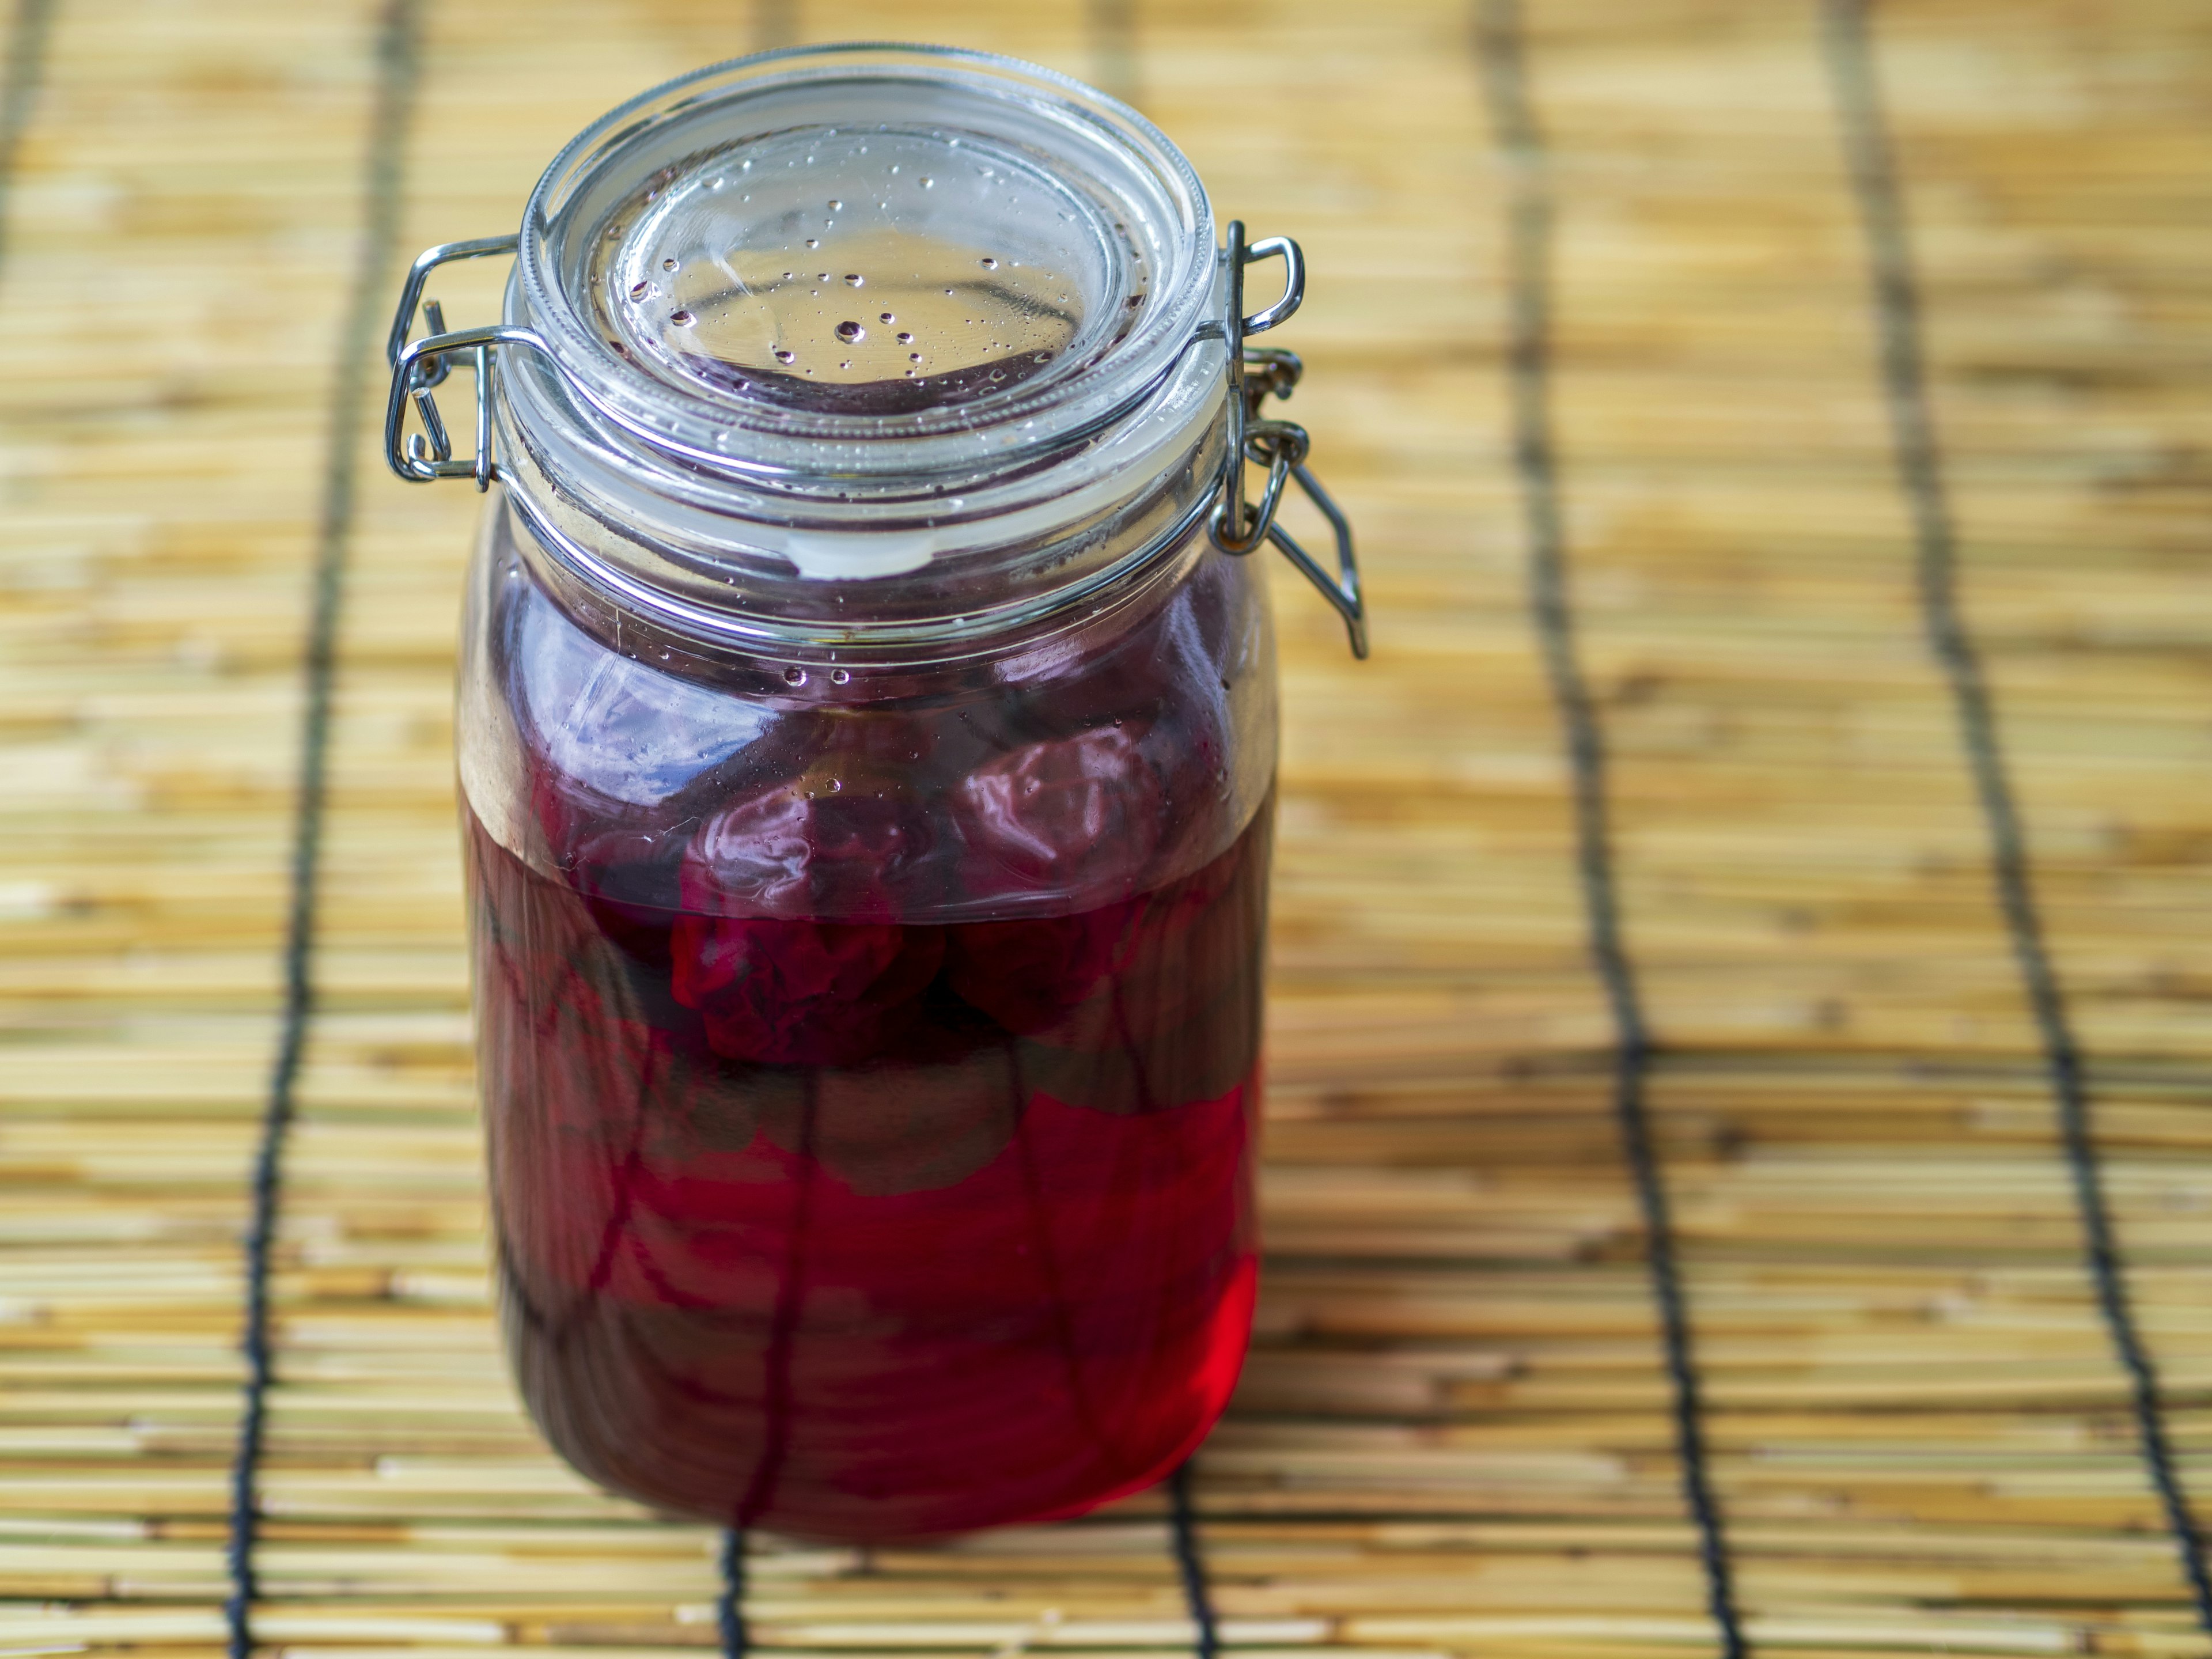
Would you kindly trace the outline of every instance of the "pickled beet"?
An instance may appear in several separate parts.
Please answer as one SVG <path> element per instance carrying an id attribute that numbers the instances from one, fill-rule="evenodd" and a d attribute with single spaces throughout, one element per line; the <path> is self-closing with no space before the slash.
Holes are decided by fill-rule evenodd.
<path id="1" fill-rule="evenodd" d="M 1119 726 L 1104 726 L 1065 738 L 1030 744 L 974 770 L 954 792 L 958 821 L 974 859 L 1027 886 L 1068 890 L 1085 889 L 1109 870 L 1146 865 L 1162 837 L 1164 800 L 1162 781 L 1134 739 Z"/>
<path id="2" fill-rule="evenodd" d="M 815 1536 L 892 1539 L 1072 1513 L 1155 1481 L 1191 1450 L 1227 1401 L 1246 1345 L 1256 1275 L 1249 1184 L 1269 811 L 1192 874 L 1073 912 L 943 924 L 902 921 L 911 873 L 948 834 L 1011 892 L 1091 890 L 1152 860 L 1163 807 L 1136 739 L 1112 728 L 1018 747 L 963 775 L 932 813 L 889 785 L 787 779 L 693 816 L 683 843 L 590 821 L 551 874 L 526 864 L 470 818 L 478 994 L 501 1282 L 518 1374 L 533 1414 L 562 1453 L 589 1475 L 657 1507 Z"/>
<path id="3" fill-rule="evenodd" d="M 957 994 L 1012 1032 L 1026 1036 L 1052 1026 L 1091 997 L 1127 957 L 1132 930 L 1141 907 L 1123 902 L 1073 915 L 971 924 L 951 929 L 946 977 Z"/>
<path id="4" fill-rule="evenodd" d="M 880 1048 L 900 1024 L 917 1013 L 916 999 L 934 976 L 945 953 L 941 930 L 877 924 L 686 915 L 677 917 L 671 942 L 673 959 L 672 990 L 677 1001 L 699 1012 L 709 1048 L 725 1057 L 774 1063 L 830 1064 L 864 1060 Z"/>

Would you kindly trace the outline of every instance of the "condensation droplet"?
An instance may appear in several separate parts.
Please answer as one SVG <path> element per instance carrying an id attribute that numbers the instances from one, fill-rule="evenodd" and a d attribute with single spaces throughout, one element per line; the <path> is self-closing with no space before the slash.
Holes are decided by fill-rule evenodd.
<path id="1" fill-rule="evenodd" d="M 818 248 L 820 245 L 818 239 L 810 238 L 805 240 L 805 246 L 810 249 Z"/>
<path id="2" fill-rule="evenodd" d="M 910 345 L 915 343 L 915 336 L 909 331 L 900 331 L 896 337 L 899 343 Z M 890 321 L 890 318 L 889 313 L 885 313 L 884 321 Z"/>
<path id="3" fill-rule="evenodd" d="M 909 354 L 909 362 L 916 363 L 920 363 L 923 359 L 922 354 L 916 352 Z"/>
<path id="4" fill-rule="evenodd" d="M 998 261 L 994 257 L 986 256 L 981 259 L 980 263 L 983 269 L 994 270 L 998 268 Z"/>
<path id="5" fill-rule="evenodd" d="M 795 362 L 796 354 L 791 350 L 779 349 L 774 351 L 773 356 L 781 362 L 787 365 Z"/>
<path id="6" fill-rule="evenodd" d="M 926 189 L 933 188 L 933 179 L 926 175 L 920 179 L 919 182 L 921 188 Z"/>
<path id="7" fill-rule="evenodd" d="M 690 326 L 695 320 L 693 314 L 687 310 L 679 309 L 671 313 L 670 321 L 678 326 Z"/>
<path id="8" fill-rule="evenodd" d="M 663 258 L 662 268 L 665 272 L 674 273 L 678 268 L 678 263 L 673 257 Z"/>
<path id="9" fill-rule="evenodd" d="M 651 291 L 651 284 L 645 281 L 640 281 L 631 286 L 629 291 L 630 298 L 634 301 L 641 301 L 647 297 Z"/>
<path id="10" fill-rule="evenodd" d="M 805 684 L 807 675 L 803 668 L 794 665 L 785 669 L 783 677 L 787 683 L 794 686 Z"/>
<path id="11" fill-rule="evenodd" d="M 828 209 L 833 212 L 841 210 L 842 206 L 842 199 L 831 198 L 827 203 Z"/>
<path id="12" fill-rule="evenodd" d="M 840 668 L 832 670 L 830 677 L 833 684 L 842 686 L 850 683 L 851 676 L 848 671 Z"/>
<path id="13" fill-rule="evenodd" d="M 880 320 L 886 325 L 894 323 L 896 319 L 894 313 L 887 311 L 880 313 Z"/>
<path id="14" fill-rule="evenodd" d="M 865 329 L 858 321 L 848 321 L 839 323 L 835 331 L 836 337 L 845 343 L 855 343 L 865 338 Z"/>
<path id="15" fill-rule="evenodd" d="M 864 276 L 858 273 L 848 273 L 843 279 L 848 286 L 857 289 L 864 285 Z"/>
<path id="16" fill-rule="evenodd" d="M 1141 294 L 1130 296 L 1127 303 L 1129 309 L 1133 310 L 1139 308 L 1144 301 L 1144 297 Z"/>

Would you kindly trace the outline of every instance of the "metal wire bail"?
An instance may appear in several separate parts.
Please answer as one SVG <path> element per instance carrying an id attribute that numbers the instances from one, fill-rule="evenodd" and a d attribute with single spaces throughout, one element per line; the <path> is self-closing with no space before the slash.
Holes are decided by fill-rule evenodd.
<path id="1" fill-rule="evenodd" d="M 546 343 L 532 331 L 501 325 L 448 332 L 439 301 L 422 300 L 423 287 L 433 270 L 451 261 L 516 252 L 520 237 L 512 234 L 439 245 L 420 254 L 410 267 L 386 343 L 392 376 L 385 425 L 386 462 L 401 478 L 419 483 L 452 477 L 472 477 L 482 492 L 497 474 L 493 449 L 494 349 L 500 345 L 525 345 L 551 356 Z M 433 391 L 447 378 L 456 356 L 466 356 L 476 375 L 475 453 L 458 460 Z M 409 341 L 418 304 L 431 332 L 421 340 Z M 405 408 L 412 400 L 422 429 L 411 434 L 404 432 Z"/>
<path id="2" fill-rule="evenodd" d="M 1271 540 L 1343 618 L 1354 658 L 1364 660 L 1370 652 L 1351 524 L 1304 464 L 1311 444 L 1305 428 L 1293 422 L 1260 417 L 1266 398 L 1289 398 L 1303 372 L 1301 362 L 1292 351 L 1244 346 L 1244 337 L 1273 328 L 1291 317 L 1303 302 L 1305 273 L 1302 253 L 1296 241 L 1278 236 L 1247 245 L 1242 220 L 1226 225 L 1227 301 L 1224 328 L 1228 348 L 1228 428 L 1220 501 L 1207 521 L 1210 540 L 1223 552 L 1241 557 Z M 1328 521 L 1336 538 L 1337 573 L 1333 578 L 1277 520 L 1285 486 L 1293 481 Z M 1249 318 L 1243 313 L 1243 272 L 1248 265 L 1278 256 L 1285 262 L 1285 289 L 1279 299 Z M 1247 462 L 1267 467 L 1267 481 L 1256 503 L 1246 500 L 1244 470 Z"/>

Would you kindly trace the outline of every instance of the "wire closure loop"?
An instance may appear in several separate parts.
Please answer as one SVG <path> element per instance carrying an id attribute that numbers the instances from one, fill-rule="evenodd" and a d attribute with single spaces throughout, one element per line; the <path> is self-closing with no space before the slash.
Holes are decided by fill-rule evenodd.
<path id="1" fill-rule="evenodd" d="M 392 375 L 384 427 L 386 462 L 401 478 L 419 483 L 454 477 L 473 477 L 480 492 L 498 475 L 493 452 L 494 348 L 501 345 L 524 346 L 552 358 L 549 345 L 532 331 L 502 325 L 447 331 L 439 301 L 421 300 L 424 285 L 436 268 L 451 261 L 515 253 L 520 236 L 512 234 L 438 245 L 420 254 L 410 267 L 386 343 Z M 471 360 L 476 383 L 475 453 L 471 459 L 457 459 L 433 392 L 451 373 L 453 357 L 464 354 Z M 411 343 L 409 338 L 418 304 L 432 332 Z M 404 431 L 405 407 L 411 398 L 423 430 L 410 434 Z"/>
<path id="2" fill-rule="evenodd" d="M 1266 539 L 1291 468 L 1303 461 L 1307 443 L 1304 430 L 1288 422 L 1261 421 L 1259 404 L 1273 391 L 1286 397 L 1300 370 L 1272 373 L 1255 387 L 1249 378 L 1243 338 L 1275 327 L 1294 314 L 1304 301 L 1304 266 L 1299 246 L 1288 238 L 1269 238 L 1247 246 L 1242 220 L 1226 225 L 1227 301 L 1225 319 L 1229 388 L 1229 429 L 1222 502 L 1208 526 L 1215 547 L 1237 556 L 1251 552 Z M 1247 265 L 1277 256 L 1285 264 L 1284 293 L 1274 303 L 1249 317 L 1243 314 L 1244 270 Z M 1269 467 L 1261 501 L 1255 506 L 1245 500 L 1243 464 L 1248 459 Z"/>
<path id="3" fill-rule="evenodd" d="M 1261 408 L 1268 396 L 1288 399 L 1304 372 L 1300 359 L 1291 351 L 1244 346 L 1244 337 L 1273 328 L 1293 315 L 1303 301 L 1305 274 L 1301 249 L 1289 238 L 1273 237 L 1247 245 L 1243 221 L 1231 221 L 1225 228 L 1227 279 L 1228 434 L 1220 501 L 1208 520 L 1209 538 L 1223 552 L 1240 557 L 1272 541 L 1343 618 L 1354 658 L 1366 659 L 1370 646 L 1350 522 L 1304 464 L 1311 444 L 1305 428 L 1291 422 L 1261 418 Z M 1338 570 L 1333 578 L 1277 520 L 1285 487 L 1293 481 L 1328 521 L 1335 537 Z M 1249 317 L 1243 313 L 1244 270 L 1249 265 L 1278 256 L 1285 261 L 1285 289 L 1279 300 Z M 1244 470 L 1247 462 L 1267 468 L 1267 480 L 1256 503 L 1246 500 Z"/>
<path id="4" fill-rule="evenodd" d="M 1248 245 L 1241 220 L 1227 225 L 1228 435 L 1219 500 L 1207 518 L 1208 538 L 1223 552 L 1240 557 L 1272 541 L 1342 617 L 1355 659 L 1369 655 L 1364 611 L 1350 523 L 1305 465 L 1310 440 L 1302 425 L 1260 416 L 1268 396 L 1288 399 L 1303 373 L 1299 358 L 1290 351 L 1244 346 L 1245 337 L 1273 328 L 1291 317 L 1303 302 L 1306 272 L 1300 248 L 1289 238 L 1271 237 Z M 599 403 L 567 375 L 549 343 L 532 330 L 505 324 L 448 331 L 439 301 L 422 299 L 428 276 L 447 262 L 516 253 L 520 236 L 510 234 L 433 246 L 416 258 L 410 269 L 386 344 L 392 377 L 385 421 L 386 458 L 393 472 L 409 483 L 471 477 L 481 492 L 500 474 L 494 454 L 493 419 L 497 347 L 536 350 L 595 408 Z M 459 356 L 467 357 L 475 375 L 475 449 L 472 457 L 458 459 L 434 394 Z M 1285 490 L 1293 481 L 1322 514 L 1335 535 L 1337 570 L 1333 577 L 1277 520 Z M 1285 261 L 1285 287 L 1279 299 L 1248 318 L 1243 312 L 1244 269 L 1275 257 Z M 1268 469 L 1258 501 L 1245 499 L 1245 464 Z M 418 306 L 431 332 L 410 341 Z M 411 400 L 422 429 L 406 432 L 405 410 Z"/>

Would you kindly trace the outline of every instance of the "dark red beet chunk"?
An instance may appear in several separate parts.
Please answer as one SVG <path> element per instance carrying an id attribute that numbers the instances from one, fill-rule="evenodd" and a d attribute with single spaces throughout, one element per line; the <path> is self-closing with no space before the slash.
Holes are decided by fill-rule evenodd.
<path id="1" fill-rule="evenodd" d="M 834 776 L 805 778 L 734 803 L 716 812 L 693 836 L 683 856 L 681 893 L 686 910 L 797 918 L 834 916 L 842 919 L 889 921 L 918 896 L 903 890 L 908 873 L 926 860 L 934 836 L 921 804 L 895 786 L 853 782 Z"/>
<path id="2" fill-rule="evenodd" d="M 962 781 L 955 795 L 960 826 L 975 860 L 1036 889 L 1070 893 L 1083 892 L 1112 872 L 1148 866 L 1162 836 L 1164 798 L 1160 777 L 1133 738 L 1119 726 L 1108 726 L 1063 739 L 1033 744 L 978 769 Z"/>
<path id="3" fill-rule="evenodd" d="M 781 787 L 729 806 L 708 820 L 685 850 L 678 881 L 683 904 L 672 933 L 673 996 L 702 1016 L 709 1047 L 728 1058 L 774 1064 L 854 1064 L 870 1058 L 918 1014 L 917 1000 L 936 975 L 945 952 L 940 929 L 906 927 L 888 921 L 819 921 L 805 918 L 823 914 L 890 916 L 900 875 L 929 845 L 927 825 L 911 802 L 892 790 L 848 793 L 818 784 Z"/>
<path id="4" fill-rule="evenodd" d="M 946 951 L 946 978 L 958 994 L 1012 1032 L 1026 1036 L 1049 1027 L 1090 998 L 1127 957 L 1141 903 L 1124 902 L 1074 915 L 969 924 L 951 928 Z"/>
<path id="5" fill-rule="evenodd" d="M 885 925 L 684 915 L 676 918 L 672 938 L 674 998 L 701 1014 L 709 1047 L 729 1058 L 769 1063 L 811 1064 L 854 1063 L 870 1057 L 917 1012 L 916 999 L 935 975 L 945 951 L 940 930 Z"/>

